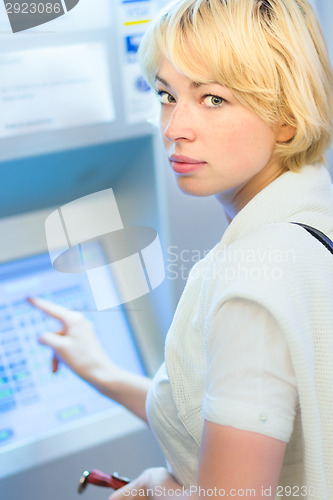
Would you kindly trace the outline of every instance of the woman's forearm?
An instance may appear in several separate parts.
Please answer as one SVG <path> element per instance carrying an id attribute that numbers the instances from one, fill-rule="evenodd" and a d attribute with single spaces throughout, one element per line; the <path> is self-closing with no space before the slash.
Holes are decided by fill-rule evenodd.
<path id="1" fill-rule="evenodd" d="M 115 365 L 110 361 L 98 367 L 92 372 L 87 381 L 101 393 L 122 405 L 137 416 L 148 423 L 145 409 L 147 393 L 151 383 L 151 379 L 147 377 L 129 372 Z"/>

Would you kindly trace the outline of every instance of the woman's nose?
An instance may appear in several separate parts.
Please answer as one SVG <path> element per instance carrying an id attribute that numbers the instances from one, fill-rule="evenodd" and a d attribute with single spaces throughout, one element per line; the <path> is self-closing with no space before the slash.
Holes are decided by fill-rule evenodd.
<path id="1" fill-rule="evenodd" d="M 177 104 L 172 111 L 171 116 L 165 117 L 161 116 L 161 122 L 164 138 L 172 142 L 183 140 L 191 141 L 195 139 L 196 134 L 194 128 L 194 122 L 192 117 L 187 106 L 180 106 Z"/>

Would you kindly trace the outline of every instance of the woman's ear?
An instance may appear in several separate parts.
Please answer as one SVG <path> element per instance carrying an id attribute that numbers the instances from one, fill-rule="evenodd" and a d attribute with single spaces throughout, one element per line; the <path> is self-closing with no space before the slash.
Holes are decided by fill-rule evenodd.
<path id="1" fill-rule="evenodd" d="M 278 126 L 277 137 L 277 142 L 287 142 L 293 138 L 296 132 L 296 127 L 292 125 L 284 123 L 285 124 L 281 124 Z"/>

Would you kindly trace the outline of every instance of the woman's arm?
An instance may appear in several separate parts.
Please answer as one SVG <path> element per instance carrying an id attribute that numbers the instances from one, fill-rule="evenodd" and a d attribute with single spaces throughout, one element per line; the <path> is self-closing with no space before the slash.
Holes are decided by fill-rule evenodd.
<path id="1" fill-rule="evenodd" d="M 62 322 L 62 328 L 57 332 L 46 332 L 39 338 L 39 342 L 52 348 L 57 358 L 61 360 L 78 375 L 94 387 L 100 392 L 121 404 L 143 420 L 147 422 L 145 407 L 146 398 L 150 383 L 150 378 L 133 374 L 122 369 L 112 362 L 103 349 L 96 336 L 93 325 L 84 315 L 78 312 L 69 311 L 60 306 L 45 300 L 39 299 L 29 299 L 30 303 Z"/>
<path id="2" fill-rule="evenodd" d="M 159 468 L 148 469 L 128 485 L 112 494 L 109 500 L 122 500 L 134 498 L 148 498 L 152 500 L 162 499 L 166 500 L 177 499 L 188 499 L 195 500 L 211 498 L 232 498 L 236 500 L 251 498 L 258 500 L 274 499 L 283 461 L 286 446 L 285 442 L 261 434 L 212 423 L 205 420 L 200 453 L 198 476 L 198 482 L 186 490 L 164 469 Z"/>
<path id="3" fill-rule="evenodd" d="M 205 421 L 201 447 L 198 477 L 198 485 L 204 490 L 216 488 L 216 492 L 225 490 L 225 496 L 236 498 L 253 498 L 260 499 L 275 498 L 275 493 L 283 462 L 286 447 L 286 443 L 268 436 L 254 432 L 241 430 L 231 427 Z"/>

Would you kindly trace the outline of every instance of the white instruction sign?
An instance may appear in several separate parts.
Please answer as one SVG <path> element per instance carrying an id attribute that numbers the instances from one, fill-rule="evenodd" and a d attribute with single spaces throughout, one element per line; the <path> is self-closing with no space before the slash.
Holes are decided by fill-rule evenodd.
<path id="1" fill-rule="evenodd" d="M 56 129 L 62 129 L 100 123 L 110 122 L 115 119 L 115 115 L 112 96 L 107 52 L 103 43 L 96 43 L 62 46 L 0 54 L 0 138 Z"/>

